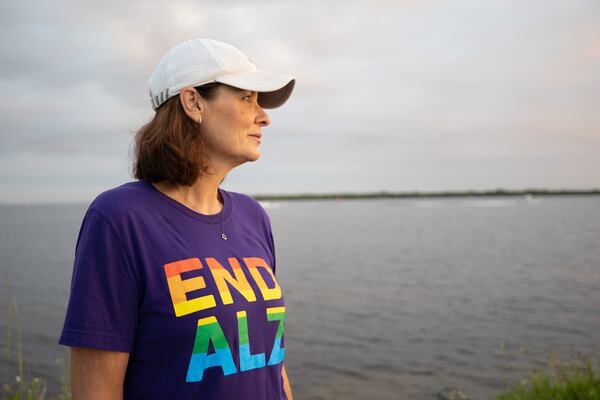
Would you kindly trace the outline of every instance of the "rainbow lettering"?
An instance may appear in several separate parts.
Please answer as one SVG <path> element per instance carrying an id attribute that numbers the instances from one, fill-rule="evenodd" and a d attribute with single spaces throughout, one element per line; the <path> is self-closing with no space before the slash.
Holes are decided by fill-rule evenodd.
<path id="1" fill-rule="evenodd" d="M 281 289 L 277 282 L 269 265 L 262 258 L 255 257 L 251 258 L 245 258 L 243 259 L 248 268 L 250 273 L 254 279 L 260 290 L 263 296 L 264 300 L 272 300 L 281 298 L 282 294 Z M 264 268 L 270 276 L 274 284 L 273 288 L 269 288 L 257 268 L 259 267 Z"/>
<path id="2" fill-rule="evenodd" d="M 206 261 L 210 269 L 212 275 L 217 285 L 223 304 L 232 304 L 233 300 L 228 288 L 227 283 L 234 287 L 248 302 L 252 302 L 256 301 L 256 296 L 240 266 L 239 261 L 235 258 L 228 258 L 229 262 L 234 272 L 235 278 L 214 258 L 207 258 Z"/>
<path id="3" fill-rule="evenodd" d="M 164 265 L 165 272 L 176 316 L 178 317 L 206 309 L 217 306 L 213 295 L 207 295 L 189 300 L 187 300 L 186 293 L 194 290 L 207 288 L 203 277 L 196 277 L 184 280 L 180 279 L 182 273 L 203 268 L 199 258 L 191 258 L 184 260 L 178 261 Z"/>
<path id="4" fill-rule="evenodd" d="M 237 314 L 238 326 L 239 346 L 240 368 L 241 371 L 245 371 L 257 368 L 265 367 L 265 354 L 263 353 L 252 355 L 250 349 L 246 311 L 238 311 Z"/>
<path id="5" fill-rule="evenodd" d="M 205 277 L 211 276 L 219 293 L 220 300 L 224 306 L 231 306 L 241 299 L 247 303 L 257 302 L 257 297 L 248 279 L 249 273 L 265 301 L 282 299 L 282 292 L 269 265 L 264 259 L 257 257 L 243 258 L 243 267 L 235 256 L 227 259 L 232 273 L 215 258 L 210 257 L 205 259 L 210 275 L 182 279 L 181 274 L 196 270 L 202 270 L 203 264 L 199 258 L 191 258 L 170 263 L 163 265 L 175 315 L 179 317 L 216 307 L 215 294 L 205 294 L 188 300 L 187 293 L 207 288 Z M 281 346 L 284 331 L 285 307 L 266 307 L 266 323 L 275 321 L 279 322 L 268 362 L 264 353 L 252 354 L 247 312 L 243 309 L 236 312 L 238 332 L 238 349 L 239 363 L 237 367 L 230 346 L 216 316 L 210 316 L 198 319 L 194 344 L 186 376 L 186 382 L 197 382 L 202 381 L 205 369 L 219 366 L 225 376 L 241 372 L 278 364 L 284 361 L 285 351 Z M 235 289 L 241 296 L 232 296 L 231 288 Z M 211 342 L 215 352 L 208 354 Z M 261 274 L 260 269 L 266 271 L 266 275 Z M 270 282 L 265 281 L 265 277 L 269 278 Z"/>
<path id="6" fill-rule="evenodd" d="M 281 340 L 283 336 L 284 331 L 285 311 L 285 307 L 275 307 L 271 308 L 267 308 L 267 321 L 279 321 L 279 325 L 277 331 L 275 340 L 271 354 L 269 360 L 268 365 L 274 365 L 279 363 L 284 360 L 285 353 L 285 349 L 281 347 Z"/>
<path id="7" fill-rule="evenodd" d="M 237 370 L 229 346 L 221 328 L 216 318 L 213 316 L 199 319 L 196 333 L 196 337 L 190 362 L 188 368 L 186 382 L 197 382 L 202 380 L 205 368 L 220 366 L 223 370 L 224 375 L 236 374 Z M 212 341 L 215 353 L 208 355 L 209 341 Z"/>

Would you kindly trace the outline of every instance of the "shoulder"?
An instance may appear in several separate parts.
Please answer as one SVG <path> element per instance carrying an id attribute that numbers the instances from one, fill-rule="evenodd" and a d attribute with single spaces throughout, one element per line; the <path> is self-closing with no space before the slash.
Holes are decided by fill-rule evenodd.
<path id="1" fill-rule="evenodd" d="M 148 203 L 149 191 L 146 183 L 141 181 L 132 181 L 111 189 L 104 191 L 95 198 L 90 205 L 89 210 L 94 211 L 106 218 L 110 220 L 119 219 L 136 213 L 144 208 L 144 205 Z"/>
<path id="2" fill-rule="evenodd" d="M 259 218 L 265 220 L 270 223 L 268 215 L 264 208 L 257 200 L 250 196 L 242 193 L 230 191 L 224 191 L 229 195 L 234 207 L 240 210 L 246 214 L 255 215 Z"/>
<path id="3" fill-rule="evenodd" d="M 235 203 L 244 207 L 252 208 L 264 212 L 264 209 L 260 203 L 252 197 L 246 194 L 241 193 L 227 190 L 225 192 L 230 195 L 232 201 L 237 202 Z"/>

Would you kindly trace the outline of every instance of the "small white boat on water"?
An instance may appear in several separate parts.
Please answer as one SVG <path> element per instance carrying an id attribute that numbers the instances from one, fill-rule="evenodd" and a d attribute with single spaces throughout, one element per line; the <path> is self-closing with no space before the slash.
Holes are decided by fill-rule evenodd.
<path id="1" fill-rule="evenodd" d="M 540 197 L 534 197 L 531 193 L 527 193 L 524 197 L 527 204 L 533 206 L 540 204 L 542 202 L 542 198 Z"/>

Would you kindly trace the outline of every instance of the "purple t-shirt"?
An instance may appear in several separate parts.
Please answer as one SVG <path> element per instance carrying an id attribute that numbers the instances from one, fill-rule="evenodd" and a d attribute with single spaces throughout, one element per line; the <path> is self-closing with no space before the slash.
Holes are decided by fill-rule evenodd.
<path id="1" fill-rule="evenodd" d="M 218 189 L 224 202 L 222 212 L 208 216 L 197 213 L 165 195 L 145 181 L 134 181 L 103 193 L 94 200 L 84 218 L 77 242 L 70 298 L 60 343 L 64 345 L 126 352 L 130 353 L 125 379 L 124 394 L 126 399 L 285 399 L 281 372 L 285 353 L 283 340 L 285 308 L 281 289 L 275 278 L 275 252 L 269 217 L 259 203 L 243 194 Z M 227 240 L 221 238 L 222 220 Z"/>

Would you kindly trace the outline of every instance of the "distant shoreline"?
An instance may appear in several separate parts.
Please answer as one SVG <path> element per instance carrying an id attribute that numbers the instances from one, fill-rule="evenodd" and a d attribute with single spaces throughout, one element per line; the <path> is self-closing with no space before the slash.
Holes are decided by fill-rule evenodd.
<path id="1" fill-rule="evenodd" d="M 430 192 L 390 192 L 386 191 L 362 193 L 348 193 L 312 194 L 264 195 L 252 195 L 253 198 L 260 201 L 271 200 L 331 200 L 354 199 L 370 199 L 393 198 L 440 198 L 485 197 L 512 196 L 552 196 L 575 195 L 600 195 L 600 189 L 578 190 L 556 190 L 542 189 L 520 190 L 511 190 L 497 189 L 486 191 L 452 191 Z"/>
<path id="2" fill-rule="evenodd" d="M 530 200 L 535 197 L 548 196 L 570 196 L 575 195 L 590 196 L 596 196 L 600 195 L 600 188 L 596 189 L 534 189 L 512 190 L 499 189 L 483 191 L 434 191 L 428 192 L 424 191 L 394 192 L 390 191 L 368 192 L 311 193 L 291 194 L 248 194 L 257 201 L 287 201 L 316 200 L 341 200 L 364 199 L 410 198 L 420 199 L 421 198 L 457 198 L 480 197 L 496 197 L 523 196 Z M 82 205 L 89 204 L 92 200 L 87 201 L 49 201 L 13 202 L 4 202 L 0 200 L 0 207 L 13 206 L 41 206 L 75 204 Z"/>

